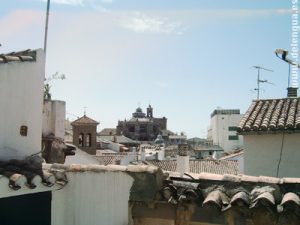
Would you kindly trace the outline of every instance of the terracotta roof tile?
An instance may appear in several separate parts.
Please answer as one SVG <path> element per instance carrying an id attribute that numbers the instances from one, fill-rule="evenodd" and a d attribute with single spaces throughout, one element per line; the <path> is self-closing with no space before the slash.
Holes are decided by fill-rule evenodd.
<path id="1" fill-rule="evenodd" d="M 291 131 L 300 130 L 300 98 L 285 98 L 281 99 L 261 100 L 254 100 L 251 105 L 240 122 L 238 128 L 238 133 L 258 132 L 281 131 Z"/>
<path id="2" fill-rule="evenodd" d="M 166 202 L 174 205 L 193 202 L 205 208 L 217 209 L 221 212 L 225 212 L 231 208 L 236 209 L 240 207 L 245 213 L 248 209 L 249 214 L 243 214 L 247 217 L 252 218 L 259 215 L 255 213 L 260 211 L 264 208 L 269 210 L 272 209 L 279 209 L 277 210 L 271 211 L 278 216 L 282 216 L 281 212 L 285 212 L 295 213 L 295 210 L 298 210 L 300 205 L 299 188 L 297 181 L 289 183 L 283 182 L 288 178 L 260 177 L 253 177 L 253 179 L 243 179 L 244 175 L 233 176 L 228 179 L 228 175 L 221 175 L 202 173 L 197 176 L 193 176 L 193 179 L 185 177 L 175 176 L 170 175 L 169 179 L 161 189 L 162 196 Z M 293 218 L 297 221 L 297 218 Z"/>
<path id="3" fill-rule="evenodd" d="M 18 160 L 0 161 L 0 184 L 1 188 L 6 186 L 15 191 L 19 191 L 15 194 L 23 194 L 37 192 L 45 191 L 49 191 L 51 187 L 59 186 L 59 188 L 67 183 L 66 180 L 63 183 L 61 177 L 56 177 L 55 173 L 50 172 L 48 168 L 44 168 L 42 164 L 41 158 L 37 156 L 33 156 L 28 158 L 24 160 Z M 3 191 L 1 195 L 6 195 Z"/>
<path id="4" fill-rule="evenodd" d="M 22 62 L 35 61 L 36 57 L 36 51 L 31 51 L 29 48 L 28 50 L 17 52 L 13 52 L 4 54 L 0 54 L 0 63 L 18 62 Z"/>
<path id="5" fill-rule="evenodd" d="M 79 125 L 90 124 L 94 124 L 96 125 L 100 123 L 90 118 L 85 115 L 80 118 L 72 122 L 71 125 Z"/>
<path id="6" fill-rule="evenodd" d="M 199 173 L 206 172 L 204 173 L 224 174 L 238 174 L 238 165 L 236 161 L 231 160 L 225 161 L 227 160 L 190 160 L 190 172 L 193 173 Z M 162 170 L 175 172 L 177 167 L 177 161 L 175 160 L 164 160 L 160 161 L 147 161 L 147 163 L 154 165 L 161 168 Z"/>

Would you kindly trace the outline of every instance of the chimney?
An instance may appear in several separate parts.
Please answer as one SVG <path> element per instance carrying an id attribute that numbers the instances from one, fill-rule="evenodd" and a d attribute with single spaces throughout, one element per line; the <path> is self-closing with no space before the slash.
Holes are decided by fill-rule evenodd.
<path id="1" fill-rule="evenodd" d="M 177 164 L 177 166 L 176 171 L 180 173 L 180 176 L 183 176 L 184 173 L 189 173 L 190 166 L 189 165 L 188 147 L 188 145 L 186 144 L 179 144 L 178 147 Z"/>
<path id="2" fill-rule="evenodd" d="M 288 93 L 287 91 L 287 97 L 297 97 L 297 89 L 299 88 L 295 87 L 288 87 L 287 89 Z"/>
<path id="3" fill-rule="evenodd" d="M 146 159 L 146 155 L 144 147 L 141 147 L 140 152 L 140 161 L 145 161 Z"/>

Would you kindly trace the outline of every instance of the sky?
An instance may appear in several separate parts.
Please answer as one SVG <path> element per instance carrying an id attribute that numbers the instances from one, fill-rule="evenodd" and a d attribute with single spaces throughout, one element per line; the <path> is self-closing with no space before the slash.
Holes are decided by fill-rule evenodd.
<path id="1" fill-rule="evenodd" d="M 291 0 L 229 0 L 225 1 L 195 0 L 51 0 L 46 61 L 46 78 L 58 72 L 66 76 L 66 80 L 54 80 L 50 81 L 52 98 L 66 101 L 67 118 L 71 121 L 82 115 L 86 106 L 86 115 L 100 122 L 98 129 L 116 127 L 118 120 L 130 119 L 138 105 L 145 111 L 150 103 L 154 109 L 154 117 L 168 117 L 168 129 L 174 132 L 185 132 L 188 137 L 205 137 L 210 121 L 210 115 L 215 108 L 232 109 L 240 109 L 243 114 L 256 96 L 257 70 L 252 66 L 261 66 L 275 72 L 261 70 L 260 77 L 274 84 L 261 83 L 261 98 L 285 98 L 288 79 L 288 64 L 275 57 L 274 50 L 281 47 L 290 51 L 291 37 Z M 21 50 L 43 48 L 46 7 L 46 0 L 11 0 L 0 3 L 0 53 L 6 53 Z"/>

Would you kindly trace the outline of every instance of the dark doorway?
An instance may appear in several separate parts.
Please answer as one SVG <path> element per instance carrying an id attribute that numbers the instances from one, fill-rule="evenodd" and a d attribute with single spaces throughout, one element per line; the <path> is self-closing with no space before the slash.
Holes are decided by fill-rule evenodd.
<path id="1" fill-rule="evenodd" d="M 51 225 L 51 199 L 52 195 L 51 192 L 44 192 L 38 193 L 4 198 L 0 198 L 0 220 L 1 225 Z"/>

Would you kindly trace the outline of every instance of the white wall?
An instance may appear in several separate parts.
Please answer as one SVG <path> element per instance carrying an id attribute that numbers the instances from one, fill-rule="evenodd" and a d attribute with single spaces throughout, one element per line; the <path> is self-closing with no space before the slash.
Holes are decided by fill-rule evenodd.
<path id="1" fill-rule="evenodd" d="M 120 152 L 120 144 L 118 143 L 113 142 L 109 142 L 108 145 L 108 149 L 112 150 L 116 152 Z"/>
<path id="2" fill-rule="evenodd" d="M 76 164 L 99 164 L 99 161 L 96 159 L 91 155 L 78 148 L 76 148 L 75 153 L 75 155 L 70 156 L 66 156 L 65 163 L 63 163 L 67 165 Z"/>
<path id="3" fill-rule="evenodd" d="M 43 135 L 46 136 L 52 133 L 57 137 L 64 139 L 65 135 L 65 121 L 66 109 L 66 105 L 64 101 L 52 100 L 46 100 L 45 102 L 44 100 L 43 111 Z"/>
<path id="4" fill-rule="evenodd" d="M 244 157 L 245 174 L 258 176 L 259 175 L 273 176 L 276 177 L 277 175 L 277 169 L 280 158 L 281 147 L 283 142 L 281 161 L 279 169 L 279 177 L 300 177 L 300 165 L 299 161 L 300 157 L 300 133 L 286 134 L 288 133 L 284 134 L 284 140 L 282 134 L 274 134 L 252 135 L 244 135 L 244 142 L 245 146 Z"/>
<path id="5" fill-rule="evenodd" d="M 243 147 L 243 138 L 240 134 L 238 140 L 228 140 L 229 135 L 236 135 L 236 131 L 229 131 L 228 129 L 230 126 L 235 127 L 237 127 L 240 121 L 243 116 L 243 114 L 228 114 L 230 115 L 222 114 L 215 114 L 211 119 L 211 123 L 210 127 L 208 131 L 208 138 L 212 139 L 214 145 L 218 145 L 224 149 L 224 151 L 229 151 L 233 149 Z"/>
<path id="6" fill-rule="evenodd" d="M 111 172 L 112 171 L 94 172 L 89 171 L 85 172 L 69 172 L 67 175 L 69 182 L 63 189 L 57 191 L 53 191 L 52 200 L 52 225 L 128 225 L 128 205 L 130 189 L 133 182 L 133 178 L 124 172 L 119 171 Z"/>
<path id="7" fill-rule="evenodd" d="M 29 155 L 39 152 L 41 149 L 42 121 L 43 93 L 43 86 L 45 67 L 44 50 L 37 50 L 37 62 L 16 62 L 0 63 L 0 103 L 1 107 L 0 128 L 0 160 L 17 159 L 21 159 Z M 28 127 L 28 134 L 26 137 L 20 135 L 20 127 L 23 125 Z"/>

